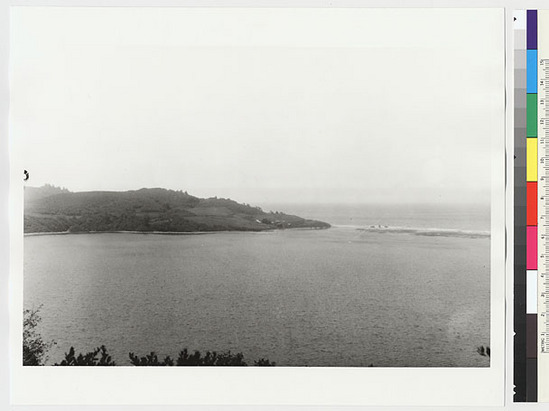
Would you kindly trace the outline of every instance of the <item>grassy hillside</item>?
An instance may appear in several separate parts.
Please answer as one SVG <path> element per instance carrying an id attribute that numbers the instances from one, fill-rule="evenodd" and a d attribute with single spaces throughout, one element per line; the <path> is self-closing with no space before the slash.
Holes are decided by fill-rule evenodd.
<path id="1" fill-rule="evenodd" d="M 51 186 L 45 186 L 39 188 L 29 187 L 25 189 L 25 233 L 56 232 L 131 231 L 189 232 L 198 231 L 258 231 L 274 229 L 299 228 L 329 228 L 330 224 L 281 213 L 264 212 L 261 208 L 239 203 L 229 199 L 208 198 L 202 199 L 183 192 L 158 188 L 121 192 L 98 191 L 94 192 L 71 192 Z"/>

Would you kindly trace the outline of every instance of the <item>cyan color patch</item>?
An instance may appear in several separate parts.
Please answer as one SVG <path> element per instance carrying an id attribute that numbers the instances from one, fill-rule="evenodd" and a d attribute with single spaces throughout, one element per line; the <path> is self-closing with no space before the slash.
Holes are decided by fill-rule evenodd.
<path id="1" fill-rule="evenodd" d="M 537 93 L 537 50 L 527 50 L 527 93 Z"/>

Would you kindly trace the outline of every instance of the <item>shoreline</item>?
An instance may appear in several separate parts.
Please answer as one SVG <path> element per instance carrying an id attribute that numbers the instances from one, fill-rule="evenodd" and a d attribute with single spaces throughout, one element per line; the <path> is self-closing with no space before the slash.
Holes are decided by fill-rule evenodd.
<path id="1" fill-rule="evenodd" d="M 222 231 L 203 231 L 181 232 L 173 232 L 151 231 L 100 231 L 78 232 L 46 232 L 24 233 L 25 237 L 53 235 L 70 235 L 93 234 L 142 234 L 165 235 L 191 235 L 214 234 L 219 233 L 242 232 L 258 232 L 256 231 L 247 231 L 227 230 Z M 274 230 L 264 230 L 260 232 L 267 231 L 276 231 Z"/>
<path id="2" fill-rule="evenodd" d="M 73 232 L 66 231 L 62 232 L 41 232 L 23 233 L 24 237 L 44 236 L 51 235 L 70 235 L 93 234 L 130 234 L 173 235 L 199 235 L 210 234 L 233 233 L 255 233 L 272 232 L 292 230 L 325 230 L 332 227 L 320 228 L 322 227 L 296 227 L 294 228 L 277 229 L 257 230 L 223 230 L 201 231 L 179 232 L 175 231 L 99 231 Z"/>

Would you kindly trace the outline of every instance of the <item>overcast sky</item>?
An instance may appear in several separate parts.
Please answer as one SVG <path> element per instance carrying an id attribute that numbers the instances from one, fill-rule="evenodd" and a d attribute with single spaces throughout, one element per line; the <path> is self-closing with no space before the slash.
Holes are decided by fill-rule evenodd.
<path id="1" fill-rule="evenodd" d="M 15 10 L 12 25 L 12 138 L 21 144 L 25 167 L 32 174 L 28 185 L 56 184 L 73 190 L 123 190 L 154 186 L 184 190 L 201 197 L 228 197 L 247 203 L 292 202 L 488 202 L 490 197 L 490 160 L 493 137 L 503 142 L 503 23 L 501 10 L 412 10 L 304 9 L 300 10 L 94 9 L 54 9 Z"/>

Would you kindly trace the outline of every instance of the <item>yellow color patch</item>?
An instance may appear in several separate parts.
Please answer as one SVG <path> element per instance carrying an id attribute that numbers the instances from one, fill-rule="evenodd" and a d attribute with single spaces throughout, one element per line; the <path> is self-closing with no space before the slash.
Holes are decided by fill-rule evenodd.
<path id="1" fill-rule="evenodd" d="M 537 181 L 537 138 L 527 138 L 527 150 L 526 154 L 527 160 L 526 166 L 527 166 L 527 182 L 533 182 Z"/>

